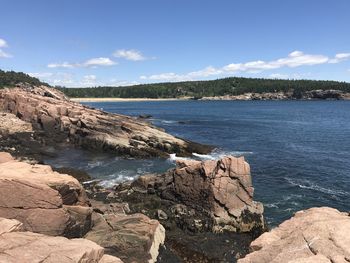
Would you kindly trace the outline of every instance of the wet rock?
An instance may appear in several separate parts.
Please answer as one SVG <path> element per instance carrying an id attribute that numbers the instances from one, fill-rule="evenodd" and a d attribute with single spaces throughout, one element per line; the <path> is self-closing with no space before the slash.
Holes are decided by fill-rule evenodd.
<path id="1" fill-rule="evenodd" d="M 325 262 L 329 263 L 334 262 L 350 262 L 350 217 L 348 213 L 342 213 L 332 208 L 322 207 L 320 208 L 313 208 L 298 212 L 291 219 L 284 222 L 276 228 L 269 232 L 265 233 L 251 243 L 251 250 L 254 251 L 238 261 L 240 263 L 283 263 L 291 262 L 295 263 L 314 262 Z"/>
<path id="2" fill-rule="evenodd" d="M 50 235 L 64 235 L 68 237 L 81 237 L 91 228 L 91 214 L 92 210 L 89 206 L 89 202 L 84 190 L 77 180 L 70 176 L 53 172 L 50 166 L 42 165 L 32 165 L 14 160 L 4 162 L 0 163 L 0 217 L 11 219 L 16 219 L 22 222 L 25 230 Z M 8 153 L 0 153 L 0 159 L 4 159 L 3 155 L 8 157 Z"/>
<path id="3" fill-rule="evenodd" d="M 148 114 L 143 114 L 139 115 L 139 118 L 144 119 L 148 119 L 154 117 L 152 115 Z"/>
<path id="4" fill-rule="evenodd" d="M 174 153 L 184 156 L 190 156 L 192 152 L 203 153 L 208 153 L 211 149 L 211 147 L 194 143 L 177 138 L 153 126 L 149 123 L 130 117 L 122 115 L 109 113 L 82 105 L 71 101 L 64 96 L 61 92 L 44 86 L 36 87 L 27 87 L 0 90 L 0 110 L 11 113 L 27 123 L 31 123 L 34 129 L 44 131 L 42 141 L 47 144 L 56 144 L 68 141 L 73 144 L 92 150 L 107 151 L 127 156 L 142 157 L 156 157 L 154 156 L 167 157 L 170 153 Z"/>
<path id="5" fill-rule="evenodd" d="M 157 218 L 161 220 L 167 220 L 168 218 L 168 216 L 163 210 L 159 209 L 157 211 Z"/>

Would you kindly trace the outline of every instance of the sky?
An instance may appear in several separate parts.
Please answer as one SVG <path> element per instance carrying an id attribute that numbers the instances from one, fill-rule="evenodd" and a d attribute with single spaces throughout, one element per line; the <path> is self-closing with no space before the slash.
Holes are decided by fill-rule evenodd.
<path id="1" fill-rule="evenodd" d="M 31 0 L 0 0 L 0 69 L 25 72 L 53 85 L 72 87 L 87 87 L 104 85 L 119 86 L 146 83 L 192 80 L 204 80 L 235 76 L 292 79 L 313 79 L 350 81 L 350 0 L 344 0 L 196 0 Z"/>

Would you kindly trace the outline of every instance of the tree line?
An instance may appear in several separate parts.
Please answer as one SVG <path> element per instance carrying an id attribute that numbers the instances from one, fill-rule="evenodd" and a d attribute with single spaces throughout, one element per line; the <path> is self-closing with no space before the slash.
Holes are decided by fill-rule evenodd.
<path id="1" fill-rule="evenodd" d="M 246 93 L 283 92 L 293 92 L 295 97 L 307 91 L 320 89 L 321 90 L 327 90 L 332 89 L 346 92 L 350 92 L 350 83 L 345 82 L 316 80 L 291 80 L 255 78 L 230 77 L 215 80 L 201 81 L 191 81 L 145 84 L 123 87 L 117 87 L 105 86 L 86 88 L 76 88 L 56 87 L 68 96 L 73 98 L 80 97 L 88 97 L 103 98 L 107 97 L 126 98 L 168 98 L 191 97 L 198 98 L 205 97 L 231 95 L 240 95 Z M 12 87 L 19 83 L 28 83 L 32 85 L 49 85 L 36 78 L 22 72 L 6 71 L 0 70 L 0 88 L 8 87 Z"/>
<path id="2" fill-rule="evenodd" d="M 131 98 L 168 98 L 191 97 L 198 98 L 205 97 L 231 95 L 238 95 L 246 93 L 283 92 L 292 92 L 297 95 L 307 91 L 320 89 L 325 90 L 331 89 L 340 90 L 346 92 L 350 92 L 350 83 L 334 81 L 297 80 L 266 79 L 260 78 L 253 78 L 232 77 L 206 81 L 189 81 L 172 83 L 165 83 L 143 84 L 125 87 L 111 87 L 105 86 L 89 88 L 58 88 L 70 97 L 91 97 L 102 98 L 106 97 Z"/>
<path id="3" fill-rule="evenodd" d="M 40 81 L 40 80 L 22 72 L 8 71 L 4 71 L 0 69 L 0 88 L 11 87 L 15 86 L 17 84 L 22 83 L 26 83 L 37 86 L 44 85 L 49 85 L 45 83 Z"/>

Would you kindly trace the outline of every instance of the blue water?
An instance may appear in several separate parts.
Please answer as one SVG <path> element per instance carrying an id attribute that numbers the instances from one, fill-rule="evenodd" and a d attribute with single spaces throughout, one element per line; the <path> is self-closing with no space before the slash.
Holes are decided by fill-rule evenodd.
<path id="1" fill-rule="evenodd" d="M 150 120 L 156 125 L 164 128 L 171 134 L 194 141 L 217 146 L 213 157 L 223 154 L 244 155 L 251 167 L 256 199 L 265 204 L 265 215 L 269 224 L 273 226 L 288 218 L 296 211 L 315 206 L 330 206 L 345 211 L 350 211 L 350 101 L 162 101 L 160 102 L 124 102 L 102 103 L 85 103 L 91 106 L 111 112 L 137 116 L 141 114 L 149 114 L 154 117 Z M 95 177 L 103 179 L 102 184 L 111 184 L 149 172 L 162 172 L 174 164 L 168 160 L 126 160 L 104 155 L 83 154 L 77 151 L 66 154 L 51 162 L 63 166 L 69 165 L 86 170 Z"/>

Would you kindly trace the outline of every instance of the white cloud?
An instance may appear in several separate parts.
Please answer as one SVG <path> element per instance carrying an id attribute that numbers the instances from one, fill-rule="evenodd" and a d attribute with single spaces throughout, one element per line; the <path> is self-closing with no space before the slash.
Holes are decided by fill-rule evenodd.
<path id="1" fill-rule="evenodd" d="M 303 66 L 307 66 L 318 65 L 328 63 L 336 63 L 349 59 L 350 59 L 350 53 L 342 53 L 335 55 L 335 58 L 331 59 L 324 55 L 306 54 L 301 51 L 293 51 L 285 57 L 270 61 L 265 61 L 261 60 L 251 61 L 243 63 L 232 63 L 224 66 L 220 68 L 217 68 L 210 66 L 201 70 L 187 73 L 186 74 L 166 73 L 157 74 L 148 76 L 141 76 L 140 78 L 144 80 L 174 81 L 191 80 L 207 77 L 215 75 L 224 75 L 241 72 L 254 73 L 259 73 L 264 71 L 269 70 L 277 69 L 286 67 L 293 68 Z M 334 59 L 336 59 L 338 61 L 334 62 Z"/>
<path id="2" fill-rule="evenodd" d="M 132 49 L 129 50 L 122 49 L 115 51 L 113 54 L 114 57 L 123 58 L 127 60 L 136 61 L 140 61 L 148 59 L 140 52 L 140 51 Z"/>
<path id="3" fill-rule="evenodd" d="M 7 48 L 8 46 L 7 42 L 3 39 L 0 38 L 0 58 L 8 58 L 13 57 L 10 54 L 2 50 L 4 49 L 1 48 Z"/>
<path id="4" fill-rule="evenodd" d="M 98 58 L 93 58 L 86 61 L 82 63 L 71 63 L 67 62 L 59 63 L 51 63 L 46 66 L 49 68 L 69 68 L 88 67 L 108 66 L 116 65 L 118 63 L 114 61 L 113 61 L 109 58 L 104 57 L 100 57 Z"/>
<path id="5" fill-rule="evenodd" d="M 33 73 L 28 73 L 28 75 L 29 75 L 36 78 L 48 78 L 53 76 L 53 73 L 47 72 L 35 72 Z"/>
<path id="6" fill-rule="evenodd" d="M 8 58 L 13 57 L 8 53 L 7 53 L 4 51 L 0 49 L 0 58 Z"/>
<path id="7" fill-rule="evenodd" d="M 96 58 L 90 59 L 83 63 L 83 66 L 86 67 L 90 67 L 105 66 L 109 66 L 116 65 L 117 63 L 108 58 L 102 57 L 98 57 L 100 58 Z"/>
<path id="8" fill-rule="evenodd" d="M 62 62 L 64 63 L 51 63 L 46 66 L 49 68 L 73 68 L 78 66 L 78 64 L 74 64 L 66 62 Z"/>
<path id="9" fill-rule="evenodd" d="M 8 47 L 7 42 L 3 39 L 0 38 L 0 48 Z"/>
<path id="10" fill-rule="evenodd" d="M 339 53 L 337 54 L 336 54 L 334 58 L 329 60 L 329 63 L 337 63 L 348 60 L 350 59 L 350 53 Z"/>
<path id="11" fill-rule="evenodd" d="M 290 76 L 286 74 L 274 73 L 275 74 L 270 74 L 269 77 L 275 79 L 288 79 L 289 77 Z"/>
<path id="12" fill-rule="evenodd" d="M 96 81 L 97 77 L 94 75 L 85 75 L 82 80 L 81 82 L 82 86 L 92 86 L 96 85 Z"/>

